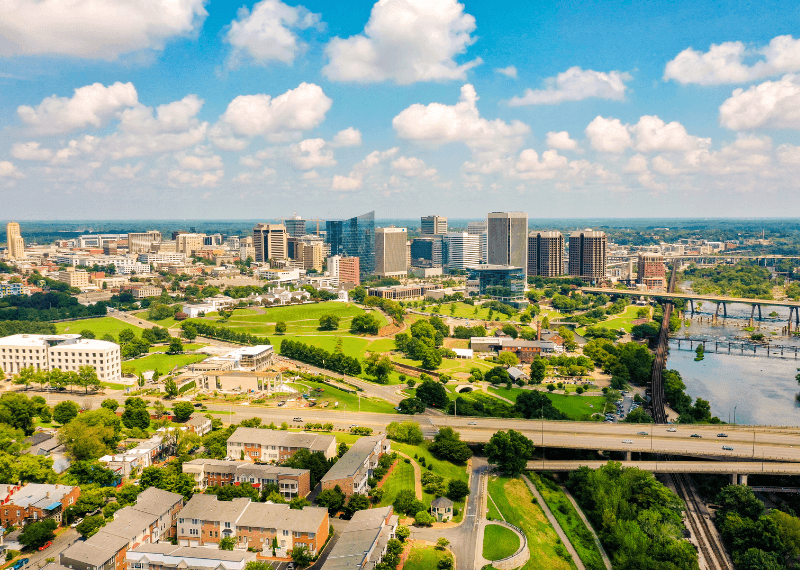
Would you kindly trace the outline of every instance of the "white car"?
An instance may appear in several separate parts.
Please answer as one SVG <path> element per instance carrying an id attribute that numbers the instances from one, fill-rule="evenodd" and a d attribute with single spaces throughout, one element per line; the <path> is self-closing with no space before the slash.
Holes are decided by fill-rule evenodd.
<path id="1" fill-rule="evenodd" d="M 629 439 L 624 439 L 626 440 L 622 440 L 622 443 L 627 444 L 632 444 L 633 442 L 633 441 Z"/>
<path id="2" fill-rule="evenodd" d="M 676 428 L 670 428 L 666 431 L 671 432 L 675 432 L 677 431 Z"/>

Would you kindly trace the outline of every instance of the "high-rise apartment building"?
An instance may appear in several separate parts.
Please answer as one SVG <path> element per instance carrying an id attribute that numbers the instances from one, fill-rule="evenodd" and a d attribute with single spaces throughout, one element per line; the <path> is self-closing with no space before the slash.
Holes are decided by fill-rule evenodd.
<path id="1" fill-rule="evenodd" d="M 406 242 L 407 244 L 407 228 L 390 227 L 380 228 L 375 229 L 375 274 L 381 277 L 398 276 L 407 276 Z"/>
<path id="2" fill-rule="evenodd" d="M 284 223 L 289 237 L 300 237 L 306 235 L 306 221 L 295 214 L 291 219 L 285 219 Z"/>
<path id="3" fill-rule="evenodd" d="M 22 237 L 19 224 L 15 222 L 9 222 L 6 227 L 8 251 L 8 255 L 11 260 L 17 260 L 25 258 L 24 241 Z"/>
<path id="4" fill-rule="evenodd" d="M 360 270 L 362 275 L 372 275 L 375 270 L 375 220 L 374 211 L 359 216 L 344 220 L 332 220 L 326 221 L 326 242 L 330 247 L 330 256 L 359 257 Z"/>
<path id="5" fill-rule="evenodd" d="M 488 245 L 487 258 L 488 264 L 519 267 L 526 273 L 528 264 L 527 240 L 528 230 L 528 214 L 521 212 L 493 212 L 488 214 Z"/>
<path id="6" fill-rule="evenodd" d="M 288 259 L 288 246 L 287 242 L 288 236 L 286 228 L 283 224 L 267 224 L 259 223 L 254 227 L 253 234 L 253 244 L 255 251 L 255 262 L 265 263 L 271 260 L 276 261 L 283 261 Z"/>
<path id="7" fill-rule="evenodd" d="M 581 231 L 574 231 L 569 238 L 569 275 L 594 281 L 605 278 L 606 268 L 606 259 L 607 239 L 604 232 L 588 229 Z"/>
<path id="8" fill-rule="evenodd" d="M 176 253 L 183 253 L 189 256 L 193 255 L 196 250 L 201 250 L 204 244 L 204 234 L 190 233 L 182 233 L 177 235 L 175 240 L 176 244 Z"/>
<path id="9" fill-rule="evenodd" d="M 421 235 L 442 235 L 446 234 L 448 229 L 446 217 L 435 215 L 429 216 L 421 217 Z"/>
<path id="10" fill-rule="evenodd" d="M 153 243 L 160 242 L 162 238 L 160 231 L 151 230 L 143 233 L 128 233 L 128 249 L 130 253 L 138 253 L 150 251 L 151 245 Z"/>
<path id="11" fill-rule="evenodd" d="M 327 261 L 328 270 L 332 278 L 338 279 L 339 284 L 351 283 L 357 286 L 360 284 L 360 259 L 355 257 L 330 256 Z"/>
<path id="12" fill-rule="evenodd" d="M 446 264 L 449 269 L 465 270 L 469 267 L 480 265 L 480 236 L 471 234 L 464 232 L 450 232 L 444 235 L 444 241 L 447 261 Z"/>
<path id="13" fill-rule="evenodd" d="M 640 253 L 638 259 L 638 268 L 637 283 L 646 285 L 649 289 L 666 287 L 666 272 L 663 255 L 654 253 Z"/>
<path id="14" fill-rule="evenodd" d="M 481 263 L 488 263 L 488 224 L 486 220 L 469 222 L 468 221 L 467 233 L 474 235 L 478 235 L 480 238 L 480 259 Z"/>
<path id="15" fill-rule="evenodd" d="M 556 277 L 563 274 L 564 237 L 560 232 L 552 231 L 545 232 L 529 232 L 528 237 L 528 263 L 527 270 L 529 276 Z"/>

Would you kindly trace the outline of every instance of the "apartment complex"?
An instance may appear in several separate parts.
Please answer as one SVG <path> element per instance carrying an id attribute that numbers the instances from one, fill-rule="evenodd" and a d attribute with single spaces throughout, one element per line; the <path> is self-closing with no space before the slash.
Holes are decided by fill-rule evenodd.
<path id="1" fill-rule="evenodd" d="M 204 235 L 195 233 L 182 233 L 177 235 L 175 239 L 176 243 L 176 252 L 186 254 L 187 256 L 191 256 L 197 251 L 202 249 L 204 245 Z"/>
<path id="2" fill-rule="evenodd" d="M 574 231 L 569 238 L 569 276 L 579 277 L 593 281 L 604 279 L 606 271 L 606 261 L 607 239 L 604 232 L 588 229 L 581 231 Z"/>
<path id="3" fill-rule="evenodd" d="M 8 251 L 8 257 L 12 260 L 20 260 L 25 257 L 24 240 L 21 235 L 20 227 L 18 223 L 12 221 L 7 224 L 6 228 Z"/>
<path id="4" fill-rule="evenodd" d="M 68 268 L 67 270 L 59 271 L 53 275 L 54 279 L 66 283 L 71 287 L 80 288 L 88 287 L 90 283 L 89 273 L 84 270 L 76 270 L 73 268 Z"/>
<path id="5" fill-rule="evenodd" d="M 22 526 L 34 522 L 51 519 L 56 520 L 60 527 L 64 511 L 76 502 L 80 495 L 80 487 L 75 486 L 29 483 L 23 486 L 11 484 L 0 485 L 0 526 L 7 528 L 11 526 Z"/>
<path id="6" fill-rule="evenodd" d="M 446 217 L 435 215 L 421 217 L 421 233 L 423 236 L 428 235 L 443 235 L 447 233 L 448 229 L 448 221 Z"/>
<path id="7" fill-rule="evenodd" d="M 360 261 L 358 257 L 344 257 L 336 255 L 328 258 L 328 270 L 332 278 L 337 279 L 339 284 L 349 283 L 356 286 L 360 285 Z"/>
<path id="8" fill-rule="evenodd" d="M 7 374 L 18 374 L 21 369 L 29 367 L 49 371 L 57 368 L 63 371 L 79 371 L 81 366 L 92 366 L 101 382 L 118 382 L 121 378 L 121 366 L 120 347 L 116 343 L 92 339 L 83 339 L 78 335 L 37 335 L 19 334 L 0 338 L 0 370 Z"/>
<path id="9" fill-rule="evenodd" d="M 329 532 L 329 519 L 327 508 L 306 506 L 302 509 L 290 509 L 289 504 L 257 503 L 251 502 L 249 498 L 237 498 L 231 501 L 219 501 L 215 495 L 197 494 L 189 501 L 180 514 L 177 525 L 179 545 L 186 546 L 218 545 L 221 538 L 236 538 L 236 547 L 247 550 L 251 549 L 261 553 L 263 557 L 273 558 L 273 548 L 277 542 L 274 557 L 285 558 L 294 547 L 305 545 L 314 556 L 326 542 Z"/>
<path id="10" fill-rule="evenodd" d="M 470 266 L 475 266 L 480 264 L 480 236 L 471 234 L 464 232 L 451 232 L 444 235 L 444 250 L 446 253 L 446 259 L 444 264 L 450 269 L 465 270 Z"/>
<path id="11" fill-rule="evenodd" d="M 527 270 L 529 276 L 556 277 L 562 275 L 564 270 L 564 239 L 562 233 L 555 231 L 548 231 L 544 232 L 529 232 L 528 237 L 528 259 Z"/>
<path id="12" fill-rule="evenodd" d="M 170 543 L 147 543 L 138 546 L 126 552 L 126 560 L 127 570 L 137 570 L 145 568 L 149 570 L 245 570 L 246 565 L 256 559 L 256 553 L 240 550 L 231 551 L 201 547 L 177 546 Z"/>
<path id="13" fill-rule="evenodd" d="M 333 489 L 338 485 L 348 498 L 354 494 L 367 494 L 370 488 L 367 483 L 378 463 L 381 456 L 390 452 L 390 443 L 385 435 L 380 435 L 363 437 L 356 441 L 350 448 L 331 468 L 321 479 L 322 490 Z"/>
<path id="14" fill-rule="evenodd" d="M 391 538 L 395 538 L 395 533 L 398 523 L 399 517 L 394 515 L 392 506 L 357 511 L 341 532 L 340 536 L 320 570 L 362 570 L 375 568 L 381 561 L 386 552 L 388 542 Z"/>
<path id="15" fill-rule="evenodd" d="M 521 212 L 493 212 L 488 214 L 488 245 L 487 260 L 489 265 L 499 265 L 523 268 L 523 273 L 527 273 L 528 259 L 528 214 Z"/>
<path id="16" fill-rule="evenodd" d="M 375 231 L 375 274 L 380 277 L 406 276 L 408 270 L 407 263 L 407 228 L 392 227 L 378 228 Z"/>
<path id="17" fill-rule="evenodd" d="M 176 523 L 179 511 L 183 508 L 183 496 L 151 487 L 139 494 L 135 505 L 125 507 L 116 512 L 112 521 L 104 526 L 94 535 L 84 541 L 75 542 L 60 554 L 59 564 L 73 570 L 127 570 L 126 555 L 128 550 L 142 544 L 153 543 L 163 539 L 168 540 L 176 536 Z"/>
<path id="18" fill-rule="evenodd" d="M 265 263 L 269 261 L 282 261 L 288 259 L 288 236 L 286 228 L 283 224 L 268 224 L 258 223 L 253 230 L 253 246 L 255 250 L 255 262 Z"/>
<path id="19" fill-rule="evenodd" d="M 662 288 L 666 287 L 666 270 L 664 262 L 664 256 L 660 254 L 650 253 L 640 253 L 638 259 L 638 265 L 637 284 L 646 285 L 649 289 Z"/>
<path id="20" fill-rule="evenodd" d="M 330 435 L 239 427 L 227 441 L 227 457 L 234 459 L 248 459 L 255 462 L 281 463 L 292 456 L 300 449 L 306 449 L 312 452 L 322 452 L 327 460 L 335 457 L 337 453 L 335 436 Z"/>
<path id="21" fill-rule="evenodd" d="M 204 459 L 197 459 L 183 463 L 183 472 L 193 476 L 199 490 L 203 490 L 207 487 L 234 485 L 238 485 L 246 482 L 257 488 L 270 484 L 278 485 L 280 492 L 287 500 L 297 496 L 306 496 L 311 491 L 310 484 L 310 471 L 301 469 L 297 469 L 276 465 L 255 465 L 251 463 L 238 463 L 224 460 Z"/>
<path id="22" fill-rule="evenodd" d="M 152 230 L 144 233 L 129 233 L 127 237 L 128 241 L 128 249 L 129 253 L 138 253 L 150 251 L 152 243 L 160 242 L 162 237 L 159 231 Z"/>

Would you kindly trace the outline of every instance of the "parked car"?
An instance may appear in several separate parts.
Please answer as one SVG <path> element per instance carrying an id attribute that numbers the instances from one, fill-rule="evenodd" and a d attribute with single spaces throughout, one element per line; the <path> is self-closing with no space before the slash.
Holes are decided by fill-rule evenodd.
<path id="1" fill-rule="evenodd" d="M 734 448 L 731 446 L 722 446 L 722 449 L 725 450 L 732 451 Z"/>
<path id="2" fill-rule="evenodd" d="M 622 443 L 627 444 L 632 444 L 633 442 L 633 441 L 629 439 L 624 439 L 626 440 L 622 440 Z"/>
<path id="3" fill-rule="evenodd" d="M 692 438 L 702 438 L 702 436 L 698 434 L 695 433 L 690 436 Z"/>
<path id="4" fill-rule="evenodd" d="M 52 541 L 49 541 L 44 544 L 45 545 L 40 546 L 38 550 L 41 551 L 43 551 L 50 547 L 52 545 Z"/>
<path id="5" fill-rule="evenodd" d="M 76 519 L 70 526 L 73 528 L 77 527 L 83 520 L 83 518 L 78 518 L 80 519 Z"/>
<path id="6" fill-rule="evenodd" d="M 300 417 L 296 417 L 292 419 L 294 420 L 292 421 L 297 422 L 301 422 L 304 420 Z"/>
<path id="7" fill-rule="evenodd" d="M 641 432 L 637 432 L 637 435 L 649 435 L 648 432 L 642 431 Z"/>
<path id="8" fill-rule="evenodd" d="M 675 432 L 677 431 L 676 428 L 668 428 L 667 432 Z"/>
<path id="9" fill-rule="evenodd" d="M 728 435 L 724 433 L 721 433 L 717 434 L 717 437 L 723 437 L 727 438 L 728 436 Z"/>
<path id="10" fill-rule="evenodd" d="M 22 558 L 13 564 L 11 567 L 14 570 L 18 570 L 25 566 L 29 562 L 29 558 Z"/>

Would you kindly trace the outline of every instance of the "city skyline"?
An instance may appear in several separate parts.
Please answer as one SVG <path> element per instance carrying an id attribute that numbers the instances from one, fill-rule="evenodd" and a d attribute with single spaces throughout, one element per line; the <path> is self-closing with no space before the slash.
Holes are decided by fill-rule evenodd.
<path id="1" fill-rule="evenodd" d="M 402 210 L 411 218 L 439 211 L 452 218 L 467 217 L 476 210 L 527 211 L 542 217 L 574 216 L 639 217 L 648 212 L 674 218 L 708 207 L 719 217 L 768 216 L 800 207 L 794 183 L 800 171 L 796 111 L 800 97 L 800 40 L 796 39 L 800 10 L 788 2 L 699 6 L 686 2 L 618 7 L 607 5 L 562 6 L 557 3 L 491 5 L 483 2 L 385 0 L 356 2 L 345 14 L 318 0 L 299 3 L 267 0 L 241 5 L 213 5 L 197 0 L 178 3 L 168 12 L 90 1 L 86 12 L 37 11 L 36 4 L 27 0 L 0 9 L 0 82 L 4 96 L 0 102 L 0 191 L 7 216 L 17 219 L 150 217 L 156 211 L 188 218 L 241 217 L 241 211 L 275 211 L 281 216 L 312 202 L 315 216 L 333 220 L 386 203 L 386 212 Z"/>

